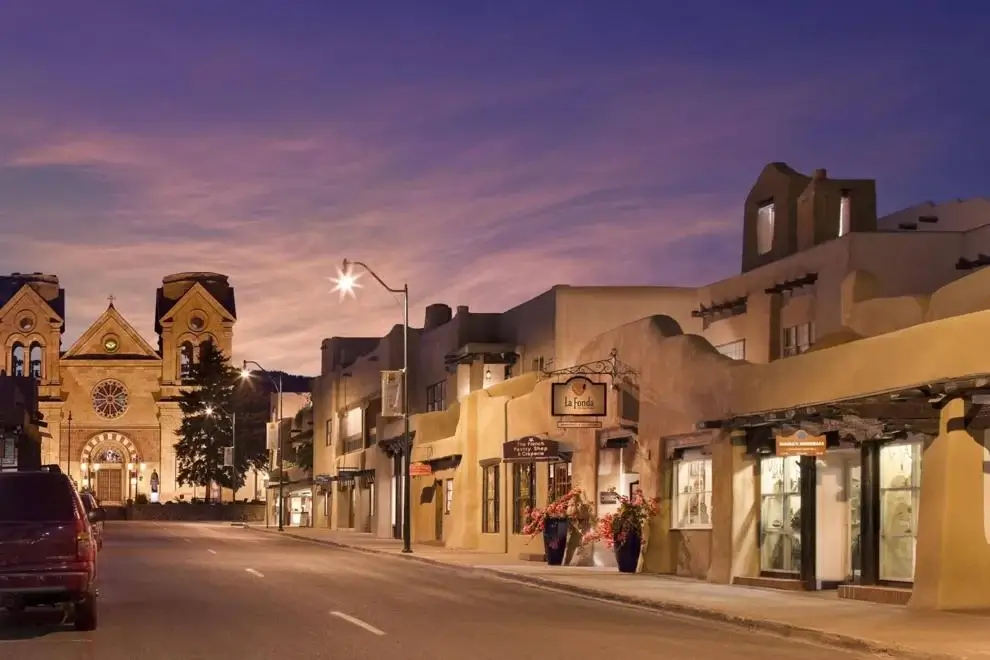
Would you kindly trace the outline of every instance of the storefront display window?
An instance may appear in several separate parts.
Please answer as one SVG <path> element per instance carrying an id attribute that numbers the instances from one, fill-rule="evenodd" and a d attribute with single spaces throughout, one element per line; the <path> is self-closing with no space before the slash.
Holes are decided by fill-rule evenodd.
<path id="1" fill-rule="evenodd" d="M 700 528 L 710 530 L 712 522 L 711 514 L 712 508 L 712 460 L 708 458 L 686 458 L 675 462 L 674 471 L 675 514 L 674 518 L 675 528 L 684 529 Z"/>
<path id="2" fill-rule="evenodd" d="M 880 450 L 880 501 L 881 505 L 880 554 L 880 579 L 894 581 L 913 581 L 914 577 L 923 444 L 918 442 L 883 445 Z"/>
<path id="3" fill-rule="evenodd" d="M 536 463 L 516 463 L 512 465 L 513 483 L 513 533 L 522 534 L 529 510 L 536 507 Z"/>
<path id="4" fill-rule="evenodd" d="M 850 554 L 848 564 L 850 577 L 854 579 L 861 577 L 861 504 L 862 490 L 861 486 L 862 470 L 859 464 L 849 466 L 848 479 L 848 496 L 849 518 L 850 527 L 849 532 L 850 545 L 849 550 Z"/>
<path id="5" fill-rule="evenodd" d="M 483 494 L 482 527 L 482 533 L 500 533 L 500 519 L 499 515 L 500 505 L 499 465 L 490 465 L 483 468 L 483 476 L 482 490 Z"/>
<path id="6" fill-rule="evenodd" d="M 772 572 L 800 573 L 801 535 L 800 460 L 798 456 L 785 457 L 769 457 L 761 459 L 761 571 Z"/>

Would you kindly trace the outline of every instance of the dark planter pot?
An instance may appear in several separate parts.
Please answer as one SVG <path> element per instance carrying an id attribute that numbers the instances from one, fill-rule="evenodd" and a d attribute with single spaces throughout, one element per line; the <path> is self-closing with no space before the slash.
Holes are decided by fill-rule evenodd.
<path id="1" fill-rule="evenodd" d="M 626 573 L 635 573 L 637 568 L 640 556 L 642 541 L 640 533 L 630 533 L 623 544 L 616 544 L 614 550 L 619 572 Z"/>
<path id="2" fill-rule="evenodd" d="M 544 528 L 543 535 L 546 561 L 549 565 L 556 566 L 562 566 L 567 547 L 567 539 L 569 528 L 568 520 L 565 518 L 549 518 L 544 521 Z"/>

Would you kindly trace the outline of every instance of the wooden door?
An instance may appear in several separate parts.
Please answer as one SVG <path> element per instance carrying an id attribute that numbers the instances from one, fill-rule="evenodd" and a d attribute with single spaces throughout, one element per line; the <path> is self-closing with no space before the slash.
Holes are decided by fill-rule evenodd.
<path id="1" fill-rule="evenodd" d="M 123 503 L 122 494 L 122 477 L 123 471 L 119 468 L 105 468 L 100 470 L 96 474 L 96 494 L 97 498 L 101 504 L 119 504 Z"/>

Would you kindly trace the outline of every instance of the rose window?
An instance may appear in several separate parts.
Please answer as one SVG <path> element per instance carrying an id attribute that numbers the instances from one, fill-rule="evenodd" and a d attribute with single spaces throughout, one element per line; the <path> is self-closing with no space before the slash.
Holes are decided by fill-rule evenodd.
<path id="1" fill-rule="evenodd" d="M 105 380 L 96 385 L 92 394 L 92 403 L 94 411 L 100 416 L 107 419 L 116 419 L 125 413 L 128 407 L 128 394 L 126 388 L 121 382 L 114 380 Z"/>

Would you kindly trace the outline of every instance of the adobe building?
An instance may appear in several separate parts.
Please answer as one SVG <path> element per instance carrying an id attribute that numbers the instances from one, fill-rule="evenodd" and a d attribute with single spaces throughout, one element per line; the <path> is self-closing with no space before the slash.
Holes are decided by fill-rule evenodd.
<path id="1" fill-rule="evenodd" d="M 454 409 L 472 392 L 489 389 L 520 375 L 544 373 L 556 364 L 571 364 L 583 345 L 608 328 L 666 309 L 687 327 L 700 328 L 700 321 L 691 315 L 697 303 L 694 289 L 671 287 L 558 287 L 503 313 L 477 313 L 462 305 L 454 310 L 442 303 L 427 306 L 423 327 L 410 329 L 410 411 L 415 414 Z M 322 342 L 322 375 L 314 381 L 314 481 L 318 492 L 313 516 L 316 525 L 370 532 L 381 536 L 401 538 L 401 488 L 403 427 L 395 388 L 391 397 L 383 395 L 383 372 L 397 372 L 403 367 L 402 326 L 396 326 L 385 338 L 331 338 Z M 444 502 L 453 500 L 452 484 L 436 482 L 440 484 L 416 495 L 442 511 Z M 434 521 L 429 540 L 446 539 L 448 513 Z M 413 420 L 413 437 L 420 433 Z"/>
<path id="2" fill-rule="evenodd" d="M 541 336 L 572 339 L 565 349 L 554 347 L 569 359 L 527 363 L 503 381 L 459 391 L 458 401 L 414 416 L 413 539 L 540 558 L 543 542 L 521 534 L 522 513 L 578 485 L 594 498 L 599 514 L 615 508 L 609 490 L 627 493 L 638 487 L 664 501 L 649 531 L 641 570 L 716 581 L 796 589 L 839 589 L 842 596 L 943 608 L 979 607 L 986 556 L 982 509 L 948 521 L 941 503 L 982 501 L 990 512 L 982 482 L 981 410 L 986 368 L 964 351 L 990 355 L 979 339 L 966 345 L 961 336 L 981 337 L 990 283 L 977 262 L 989 250 L 983 225 L 964 224 L 958 230 L 878 229 L 873 181 L 830 180 L 823 170 L 806 177 L 782 164 L 768 165 L 745 202 L 742 274 L 694 291 L 693 310 L 684 314 L 682 289 L 665 304 L 632 308 L 602 321 L 592 304 L 571 319 L 577 329 L 546 324 Z M 553 392 L 585 377 L 594 414 L 560 415 Z M 597 550 L 575 558 L 579 562 L 609 563 L 609 554 Z M 594 318 L 596 334 L 583 332 L 580 319 Z M 940 465 L 966 473 L 957 483 Z M 964 566 L 976 590 L 951 567 Z M 962 555 L 945 557 L 950 540 Z M 534 354 L 520 343 L 516 355 Z"/>

